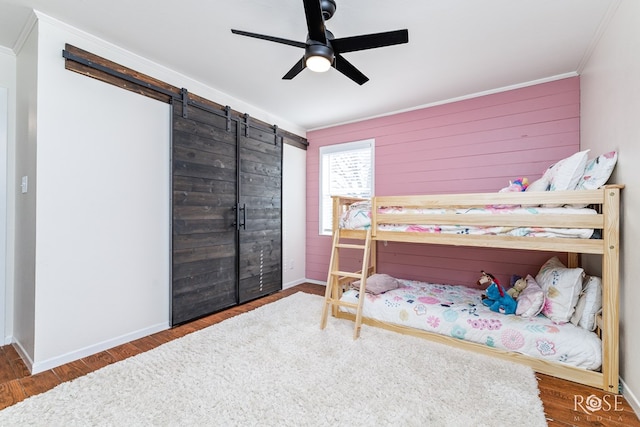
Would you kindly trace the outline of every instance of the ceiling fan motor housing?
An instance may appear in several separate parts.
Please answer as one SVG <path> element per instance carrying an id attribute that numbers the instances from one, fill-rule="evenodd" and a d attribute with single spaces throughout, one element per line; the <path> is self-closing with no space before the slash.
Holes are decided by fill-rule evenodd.
<path id="1" fill-rule="evenodd" d="M 333 0 L 320 0 L 320 4 L 324 20 L 328 20 L 332 17 L 335 12 L 337 7 L 335 1 Z"/>
<path id="2" fill-rule="evenodd" d="M 308 45 L 305 51 L 304 57 L 305 61 L 310 57 L 314 56 L 318 56 L 323 57 L 330 61 L 332 64 L 334 60 L 334 52 L 330 45 L 326 45 L 318 43 L 313 43 Z"/>

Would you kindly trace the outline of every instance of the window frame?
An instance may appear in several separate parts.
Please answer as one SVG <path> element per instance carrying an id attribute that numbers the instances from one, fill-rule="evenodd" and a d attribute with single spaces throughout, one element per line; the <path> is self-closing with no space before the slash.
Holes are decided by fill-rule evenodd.
<path id="1" fill-rule="evenodd" d="M 326 156 L 331 154 L 365 149 L 366 148 L 370 149 L 371 187 L 370 195 L 364 197 L 372 197 L 375 193 L 375 137 L 367 139 L 330 145 L 324 146 L 319 148 L 319 212 L 318 231 L 321 236 L 331 236 L 331 228 L 325 230 L 323 227 L 325 220 L 332 220 L 332 216 L 328 219 L 324 218 L 324 212 L 325 208 L 324 203 L 325 186 L 327 186 L 325 174 L 325 163 Z M 333 196 L 330 190 L 326 192 Z M 328 211 L 332 212 L 332 208 Z"/>

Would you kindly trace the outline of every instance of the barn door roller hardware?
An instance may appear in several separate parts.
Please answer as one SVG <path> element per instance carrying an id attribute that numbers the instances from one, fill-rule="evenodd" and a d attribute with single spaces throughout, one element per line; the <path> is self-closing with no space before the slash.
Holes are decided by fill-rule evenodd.
<path id="1" fill-rule="evenodd" d="M 186 119 L 187 117 L 188 119 L 188 106 L 189 102 L 188 95 L 188 91 L 186 88 L 182 88 L 180 92 L 181 93 L 182 103 L 182 117 Z"/>
<path id="2" fill-rule="evenodd" d="M 245 128 L 245 137 L 249 137 L 250 118 L 249 114 L 247 113 L 246 112 L 243 116 Z"/>
<path id="3" fill-rule="evenodd" d="M 231 107 L 227 105 L 224 108 L 226 120 L 226 131 L 229 132 L 231 131 Z"/>
<path id="4" fill-rule="evenodd" d="M 196 101 L 197 96 L 190 94 L 186 88 L 181 89 L 86 51 L 66 43 L 62 55 L 65 60 L 65 68 L 78 73 L 160 101 L 172 104 L 180 101 L 183 109 L 182 114 L 183 118 L 187 118 L 188 112 L 188 106 L 196 107 L 217 115 L 227 120 L 227 130 L 231 132 L 231 120 L 245 124 L 244 134 L 248 137 L 250 127 L 262 132 L 272 132 L 278 136 L 282 137 L 277 127 L 255 120 L 249 120 L 249 115 L 233 112 L 229 106 L 223 107 L 203 98 L 202 102 Z"/>

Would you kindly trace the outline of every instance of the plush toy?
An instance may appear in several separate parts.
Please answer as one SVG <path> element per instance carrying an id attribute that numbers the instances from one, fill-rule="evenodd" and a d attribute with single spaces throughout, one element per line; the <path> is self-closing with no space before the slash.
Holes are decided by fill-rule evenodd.
<path id="1" fill-rule="evenodd" d="M 504 289 L 495 279 L 486 290 L 486 298 L 482 300 L 483 304 L 489 307 L 492 311 L 504 314 L 514 314 L 517 307 L 517 303 Z"/>
<path id="2" fill-rule="evenodd" d="M 484 271 L 481 271 L 481 277 L 478 279 L 477 284 L 479 286 L 487 286 L 494 282 L 495 280 L 494 276 L 491 274 Z"/>
<path id="3" fill-rule="evenodd" d="M 513 298 L 514 300 L 517 299 L 520 294 L 527 286 L 527 281 L 523 278 L 519 277 L 513 284 L 512 287 L 507 290 L 507 294 Z"/>
<path id="4" fill-rule="evenodd" d="M 529 184 L 528 179 L 529 178 L 524 177 L 523 178 L 519 178 L 513 181 L 509 181 L 509 186 L 503 188 L 498 192 L 520 192 L 525 191 Z"/>

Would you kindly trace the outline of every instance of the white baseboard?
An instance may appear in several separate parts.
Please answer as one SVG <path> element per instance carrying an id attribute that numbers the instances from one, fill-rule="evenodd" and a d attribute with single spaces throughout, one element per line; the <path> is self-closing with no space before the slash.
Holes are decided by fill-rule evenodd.
<path id="1" fill-rule="evenodd" d="M 620 381 L 622 385 L 623 395 L 634 411 L 636 415 L 640 418 L 640 402 L 634 392 L 627 385 L 621 377 Z"/>
<path id="2" fill-rule="evenodd" d="M 304 278 L 300 279 L 283 284 L 283 289 L 291 288 L 291 287 L 304 283 L 308 283 L 321 285 L 326 286 L 326 282 L 324 281 L 313 280 Z"/>
<path id="3" fill-rule="evenodd" d="M 24 348 L 20 342 L 14 342 L 13 345 L 19 355 L 29 371 L 32 372 L 33 361 Z"/>
<path id="4" fill-rule="evenodd" d="M 13 337 L 12 335 L 8 335 L 7 337 L 6 335 L 3 345 L 8 345 L 13 343 Z"/>
<path id="5" fill-rule="evenodd" d="M 303 278 L 304 279 L 299 279 L 283 284 L 282 290 L 283 289 L 287 289 L 303 283 L 306 283 L 307 281 L 307 280 Z"/>
<path id="6" fill-rule="evenodd" d="M 31 374 L 36 374 L 62 365 L 100 352 L 117 346 L 170 328 L 169 323 L 161 323 L 111 339 L 92 345 L 58 356 L 41 361 L 34 362 L 27 354 L 22 347 L 19 342 L 15 343 L 19 354 L 27 366 Z"/>

